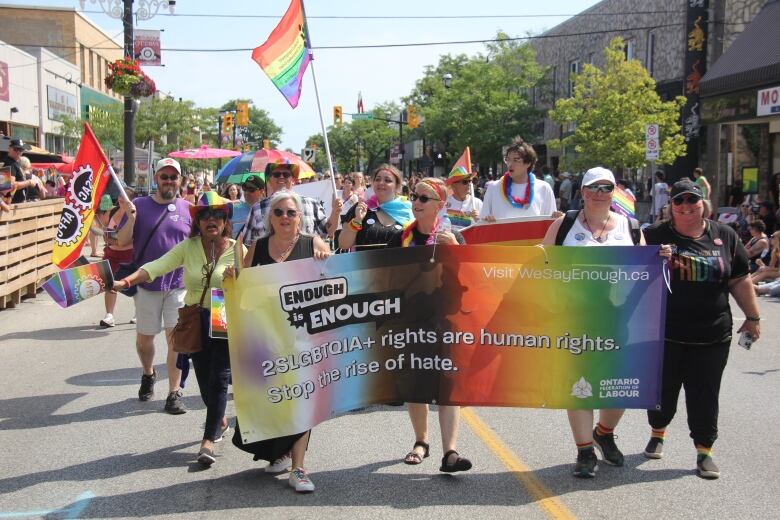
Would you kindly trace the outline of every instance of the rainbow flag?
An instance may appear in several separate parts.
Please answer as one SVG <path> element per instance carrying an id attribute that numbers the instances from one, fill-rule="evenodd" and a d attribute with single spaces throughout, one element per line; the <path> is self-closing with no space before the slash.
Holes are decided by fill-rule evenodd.
<path id="1" fill-rule="evenodd" d="M 472 245 L 480 244 L 511 245 L 521 245 L 526 246 L 540 244 L 554 219 L 547 216 L 541 217 L 520 217 L 509 219 L 504 219 L 491 223 L 480 223 L 460 230 L 467 244 Z"/>
<path id="2" fill-rule="evenodd" d="M 302 78 L 311 59 L 310 48 L 302 0 L 293 0 L 281 20 L 264 43 L 252 51 L 252 58 L 263 70 L 287 100 L 294 109 L 298 104 L 302 87 Z"/>
<path id="3" fill-rule="evenodd" d="M 616 212 L 623 215 L 634 218 L 635 216 L 635 204 L 636 200 L 633 195 L 617 186 L 615 186 L 611 208 Z"/>
<path id="4" fill-rule="evenodd" d="M 61 271 L 53 275 L 42 287 L 60 307 L 66 308 L 111 289 L 114 281 L 108 260 L 104 260 L 100 262 L 82 265 Z"/>
<path id="5" fill-rule="evenodd" d="M 453 167 L 446 181 L 448 185 L 463 179 L 472 177 L 470 153 L 470 148 L 467 146 L 465 150 Z"/>
<path id="6" fill-rule="evenodd" d="M 227 338 L 227 321 L 225 307 L 225 299 L 223 290 L 212 288 L 211 291 L 210 318 L 210 337 L 215 338 Z"/>

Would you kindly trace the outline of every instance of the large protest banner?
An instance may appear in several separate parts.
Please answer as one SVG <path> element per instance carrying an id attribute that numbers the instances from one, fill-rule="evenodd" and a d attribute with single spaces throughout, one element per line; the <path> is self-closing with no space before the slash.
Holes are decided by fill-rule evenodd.
<path id="1" fill-rule="evenodd" d="M 433 246 L 336 255 L 325 261 L 304 260 L 242 270 L 238 281 L 227 281 L 225 289 L 235 403 L 245 443 L 304 431 L 334 415 L 371 404 L 402 401 L 479 406 L 512 406 L 562 408 L 655 408 L 659 403 L 664 331 L 665 285 L 657 247 L 558 248 L 486 246 L 437 246 L 433 260 Z"/>

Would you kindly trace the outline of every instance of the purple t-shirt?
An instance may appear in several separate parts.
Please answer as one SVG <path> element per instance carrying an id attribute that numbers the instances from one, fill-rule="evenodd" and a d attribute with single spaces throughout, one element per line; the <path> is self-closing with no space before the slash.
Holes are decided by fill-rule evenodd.
<path id="1" fill-rule="evenodd" d="M 189 211 L 190 203 L 180 197 L 168 204 L 159 204 L 150 196 L 136 198 L 133 202 L 137 208 L 136 219 L 133 231 L 134 261 L 139 266 L 159 258 L 189 236 L 192 222 Z M 141 285 L 144 289 L 154 291 L 166 291 L 184 287 L 183 280 L 183 270 L 179 268 L 150 282 Z M 157 228 L 148 243 L 142 257 L 138 257 L 143 246 L 162 214 L 166 216 Z"/>

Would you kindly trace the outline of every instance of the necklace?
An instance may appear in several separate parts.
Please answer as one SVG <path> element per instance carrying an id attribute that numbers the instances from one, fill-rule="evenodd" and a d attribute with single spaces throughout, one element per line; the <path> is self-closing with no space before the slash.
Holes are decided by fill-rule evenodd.
<path id="1" fill-rule="evenodd" d="M 282 253 L 276 258 L 276 262 L 279 263 L 283 262 L 288 257 L 299 238 L 300 234 L 296 234 L 292 241 Z"/>
<path id="2" fill-rule="evenodd" d="M 598 237 L 596 237 L 587 220 L 587 215 L 583 210 L 583 215 L 584 223 L 586 227 L 591 234 L 593 239 L 598 243 L 602 243 L 608 239 L 608 235 L 603 234 L 611 218 L 611 213 L 609 213 L 600 232 Z"/>
<path id="3" fill-rule="evenodd" d="M 534 198 L 534 187 L 535 177 L 533 173 L 528 172 L 528 181 L 526 185 L 525 192 L 522 197 L 517 197 L 512 194 L 512 188 L 513 182 L 509 172 L 504 174 L 502 181 L 502 194 L 512 207 L 519 208 L 530 207 Z"/>

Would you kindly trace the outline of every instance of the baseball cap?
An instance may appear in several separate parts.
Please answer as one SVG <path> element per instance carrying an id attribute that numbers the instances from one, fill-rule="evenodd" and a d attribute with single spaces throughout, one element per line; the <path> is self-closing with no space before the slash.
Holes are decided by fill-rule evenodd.
<path id="1" fill-rule="evenodd" d="M 24 142 L 20 139 L 12 139 L 9 145 L 9 148 L 18 149 L 24 149 Z"/>
<path id="2" fill-rule="evenodd" d="M 685 178 L 673 184 L 670 195 L 672 199 L 685 194 L 691 194 L 697 196 L 701 198 L 703 197 L 700 187 L 691 180 L 687 178 Z"/>
<path id="3" fill-rule="evenodd" d="M 181 176 L 181 167 L 178 161 L 169 157 L 167 158 L 160 159 L 157 163 L 155 170 L 155 174 L 159 172 L 162 169 L 166 167 L 173 167 Z"/>
<path id="4" fill-rule="evenodd" d="M 247 186 L 252 187 L 257 189 L 261 189 L 265 188 L 266 183 L 265 182 L 264 175 L 258 173 L 248 176 L 243 183 L 243 186 Z"/>
<path id="5" fill-rule="evenodd" d="M 609 170 L 605 168 L 601 167 L 595 167 L 588 170 L 585 174 L 582 181 L 582 186 L 588 186 L 596 182 L 605 180 L 609 182 L 613 185 L 617 184 L 616 183 L 613 173 Z"/>

